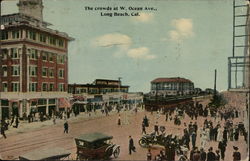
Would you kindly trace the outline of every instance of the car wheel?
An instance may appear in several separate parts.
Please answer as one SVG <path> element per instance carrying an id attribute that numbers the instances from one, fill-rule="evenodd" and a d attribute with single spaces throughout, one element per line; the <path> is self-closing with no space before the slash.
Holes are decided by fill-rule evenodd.
<path id="1" fill-rule="evenodd" d="M 113 153 L 114 157 L 114 158 L 118 158 L 118 157 L 120 153 L 120 148 L 119 147 L 115 149 Z"/>
<path id="2" fill-rule="evenodd" d="M 144 139 L 140 139 L 139 141 L 139 145 L 142 147 L 148 147 L 148 144 L 146 140 Z"/>

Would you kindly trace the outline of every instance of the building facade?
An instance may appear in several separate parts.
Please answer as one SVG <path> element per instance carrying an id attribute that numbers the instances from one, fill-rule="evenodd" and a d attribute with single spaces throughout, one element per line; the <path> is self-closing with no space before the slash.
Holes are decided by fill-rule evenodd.
<path id="1" fill-rule="evenodd" d="M 128 93 L 129 86 L 125 86 L 121 85 L 121 81 L 117 80 L 111 80 L 101 79 L 97 79 L 91 84 L 69 84 L 68 86 L 69 90 L 69 93 L 76 94 L 103 94 L 115 92 L 121 92 Z"/>
<path id="2" fill-rule="evenodd" d="M 40 112 L 51 115 L 53 111 L 69 106 L 67 101 L 68 95 L 67 91 L 68 85 L 68 44 L 72 39 L 67 34 L 48 28 L 51 24 L 44 22 L 42 13 L 43 7 L 42 0 L 20 0 L 18 4 L 19 9 L 19 13 L 7 15 L 3 15 L 1 18 L 1 22 L 3 29 L 1 33 L 1 53 L 0 64 L 1 68 L 0 73 L 0 97 L 1 101 L 0 105 L 1 118 L 10 117 L 11 114 L 22 117 L 31 113 L 29 112 Z"/>
<path id="3" fill-rule="evenodd" d="M 169 96 L 174 95 L 189 95 L 194 93 L 194 83 L 188 79 L 177 77 L 174 77 L 170 78 L 156 78 L 155 80 L 151 81 L 151 89 L 150 94 L 153 95 Z"/>

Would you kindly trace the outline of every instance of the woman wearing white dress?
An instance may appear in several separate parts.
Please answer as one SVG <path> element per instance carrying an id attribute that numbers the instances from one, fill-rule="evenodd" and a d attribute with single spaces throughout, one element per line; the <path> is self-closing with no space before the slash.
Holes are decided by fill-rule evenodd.
<path id="1" fill-rule="evenodd" d="M 223 130 L 220 126 L 218 129 L 217 140 L 219 142 L 223 140 Z"/>
<path id="2" fill-rule="evenodd" d="M 201 148 L 205 149 L 207 142 L 208 139 L 207 134 L 205 129 L 203 129 L 201 133 L 201 140 L 200 138 L 201 142 Z"/>

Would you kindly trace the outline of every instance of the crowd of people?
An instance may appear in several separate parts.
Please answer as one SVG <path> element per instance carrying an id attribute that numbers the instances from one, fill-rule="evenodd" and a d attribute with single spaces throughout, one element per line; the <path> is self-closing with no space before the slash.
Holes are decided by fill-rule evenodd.
<path id="1" fill-rule="evenodd" d="M 165 148 L 165 152 L 162 151 L 153 158 L 150 149 L 147 154 L 147 160 L 154 160 L 159 161 L 163 160 L 170 161 L 178 159 L 180 161 L 217 161 L 225 159 L 225 154 L 227 147 L 229 141 L 238 141 L 240 136 L 244 137 L 247 144 L 247 136 L 248 134 L 242 122 L 235 122 L 234 119 L 242 116 L 243 112 L 234 108 L 230 108 L 226 109 L 222 108 L 216 109 L 212 107 L 207 106 L 203 107 L 202 104 L 196 104 L 195 106 L 191 105 L 186 105 L 178 107 L 174 109 L 170 109 L 167 111 L 161 111 L 165 116 L 165 122 L 173 121 L 174 125 L 183 127 L 183 135 L 176 137 L 176 141 L 173 141 L 173 143 L 167 144 L 163 142 L 157 144 L 162 144 Z M 232 156 L 233 160 L 236 161 L 240 160 L 242 154 L 238 151 L 238 147 L 234 146 L 233 148 L 235 151 Z M 149 120 L 146 115 L 142 122 L 142 134 L 146 135 L 146 127 L 148 127 Z M 154 125 L 154 135 L 164 135 L 161 133 L 159 134 L 159 129 L 161 128 L 158 124 L 157 120 Z M 215 142 L 217 145 L 216 149 L 213 149 L 213 147 L 208 148 L 208 142 Z M 188 123 L 184 122 L 182 125 L 181 121 L 188 116 L 192 120 Z M 198 125 L 197 121 L 199 117 L 203 117 L 204 121 L 202 125 Z M 197 144 L 197 138 L 200 137 L 200 145 Z M 160 112 L 158 111 L 156 115 Z"/>

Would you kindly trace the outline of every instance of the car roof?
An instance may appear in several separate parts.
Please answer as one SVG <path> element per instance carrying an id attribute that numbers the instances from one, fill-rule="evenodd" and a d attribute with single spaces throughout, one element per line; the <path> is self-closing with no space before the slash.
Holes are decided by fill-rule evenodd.
<path id="1" fill-rule="evenodd" d="M 62 148 L 57 147 L 53 147 L 53 148 L 40 149 L 36 149 L 33 151 L 32 151 L 20 156 L 19 157 L 20 160 L 42 160 L 53 159 L 57 159 L 69 156 L 71 153 L 68 151 Z"/>
<path id="2" fill-rule="evenodd" d="M 104 140 L 108 140 L 113 138 L 113 136 L 110 136 L 102 133 L 96 132 L 92 133 L 89 133 L 83 134 L 75 138 L 75 139 L 80 140 L 91 143 L 92 142 L 100 141 Z"/>

